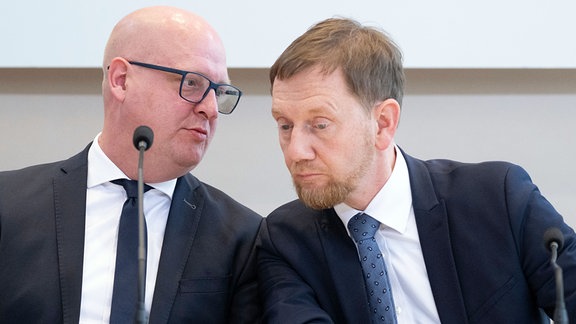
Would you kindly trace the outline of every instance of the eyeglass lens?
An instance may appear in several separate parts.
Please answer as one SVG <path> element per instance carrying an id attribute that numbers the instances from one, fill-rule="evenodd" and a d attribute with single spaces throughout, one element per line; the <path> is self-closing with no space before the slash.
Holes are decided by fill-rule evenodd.
<path id="1" fill-rule="evenodd" d="M 193 73 L 187 73 L 182 83 L 181 90 L 181 95 L 183 98 L 192 102 L 201 102 L 210 90 L 211 81 L 201 75 Z M 239 100 L 240 94 L 239 90 L 234 87 L 227 85 L 219 85 L 215 90 L 219 112 L 226 114 L 231 113 Z"/>

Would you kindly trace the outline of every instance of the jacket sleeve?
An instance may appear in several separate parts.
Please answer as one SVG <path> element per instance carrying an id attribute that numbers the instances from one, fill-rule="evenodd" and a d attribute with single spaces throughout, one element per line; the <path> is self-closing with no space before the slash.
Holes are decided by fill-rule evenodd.
<path id="1" fill-rule="evenodd" d="M 545 232 L 550 228 L 557 228 L 564 234 L 564 244 L 558 252 L 557 262 L 563 270 L 566 309 L 571 322 L 576 322 L 576 280 L 571 279 L 576 277 L 576 236 L 572 228 L 564 222 L 562 217 L 532 182 L 529 176 L 521 167 L 513 166 L 508 171 L 505 182 L 506 199 L 513 228 L 525 275 L 536 297 L 537 304 L 552 318 L 556 307 L 556 290 L 553 269 L 550 263 L 551 254 L 546 248 L 543 237 Z"/>
<path id="2" fill-rule="evenodd" d="M 259 239 L 256 236 L 251 250 L 241 271 L 239 277 L 232 300 L 230 315 L 228 323 L 241 324 L 256 324 L 261 322 L 261 304 L 259 303 L 258 292 L 258 285 L 256 267 L 256 256 Z"/>
<path id="3" fill-rule="evenodd" d="M 317 301 L 313 290 L 280 254 L 269 234 L 268 226 L 265 219 L 261 228 L 260 235 L 261 244 L 258 257 L 259 288 L 263 304 L 263 318 L 265 323 L 273 323 L 277 324 L 288 323 L 333 323 L 330 317 L 319 305 Z"/>

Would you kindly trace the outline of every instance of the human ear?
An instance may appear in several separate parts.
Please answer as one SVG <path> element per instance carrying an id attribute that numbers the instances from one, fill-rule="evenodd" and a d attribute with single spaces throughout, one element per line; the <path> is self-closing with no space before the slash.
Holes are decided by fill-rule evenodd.
<path id="1" fill-rule="evenodd" d="M 384 150 L 388 148 L 390 144 L 394 142 L 394 138 L 399 121 L 400 115 L 400 104 L 394 99 L 387 99 L 378 103 L 377 103 L 372 112 L 377 125 L 376 142 L 376 147 L 379 149 Z"/>
<path id="2" fill-rule="evenodd" d="M 108 84 L 111 94 L 119 100 L 123 101 L 126 94 L 127 84 L 127 72 L 129 64 L 124 58 L 117 57 L 112 60 L 107 68 L 108 78 L 107 77 Z"/>

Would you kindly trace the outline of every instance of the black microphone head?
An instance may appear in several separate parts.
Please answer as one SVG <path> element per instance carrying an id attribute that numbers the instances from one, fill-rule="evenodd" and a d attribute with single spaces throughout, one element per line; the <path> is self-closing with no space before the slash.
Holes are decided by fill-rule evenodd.
<path id="1" fill-rule="evenodd" d="M 555 227 L 551 227 L 546 230 L 543 237 L 545 246 L 548 250 L 552 250 L 550 246 L 552 242 L 556 242 L 558 246 L 557 250 L 559 250 L 563 247 L 564 239 L 563 234 L 559 229 Z"/>
<path id="2" fill-rule="evenodd" d="M 144 149 L 145 150 L 149 149 L 153 143 L 153 139 L 154 135 L 152 130 L 147 126 L 140 126 L 135 129 L 133 136 L 133 143 L 137 150 L 140 150 L 141 145 L 143 145 Z"/>

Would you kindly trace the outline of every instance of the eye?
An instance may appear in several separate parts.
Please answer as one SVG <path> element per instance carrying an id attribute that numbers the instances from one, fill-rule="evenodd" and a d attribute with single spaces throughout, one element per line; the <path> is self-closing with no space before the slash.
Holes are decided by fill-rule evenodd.
<path id="1" fill-rule="evenodd" d="M 205 86 L 206 80 L 199 76 L 191 73 L 187 74 L 183 84 L 185 87 L 193 89 L 203 89 Z"/>
<path id="2" fill-rule="evenodd" d="M 289 123 L 288 121 L 283 118 L 281 118 L 277 120 L 277 123 L 279 130 L 283 131 L 287 131 L 293 128 L 293 124 Z"/>
<path id="3" fill-rule="evenodd" d="M 215 91 L 216 95 L 219 96 L 240 96 L 240 95 L 239 91 L 231 87 L 227 86 L 219 86 Z"/>
<path id="4" fill-rule="evenodd" d="M 311 124 L 311 126 L 315 129 L 319 130 L 323 130 L 329 127 L 331 121 L 326 118 L 315 118 Z"/>
<path id="5" fill-rule="evenodd" d="M 322 130 L 322 129 L 326 129 L 328 126 L 328 124 L 326 123 L 318 123 L 313 126 L 316 128 Z"/>

